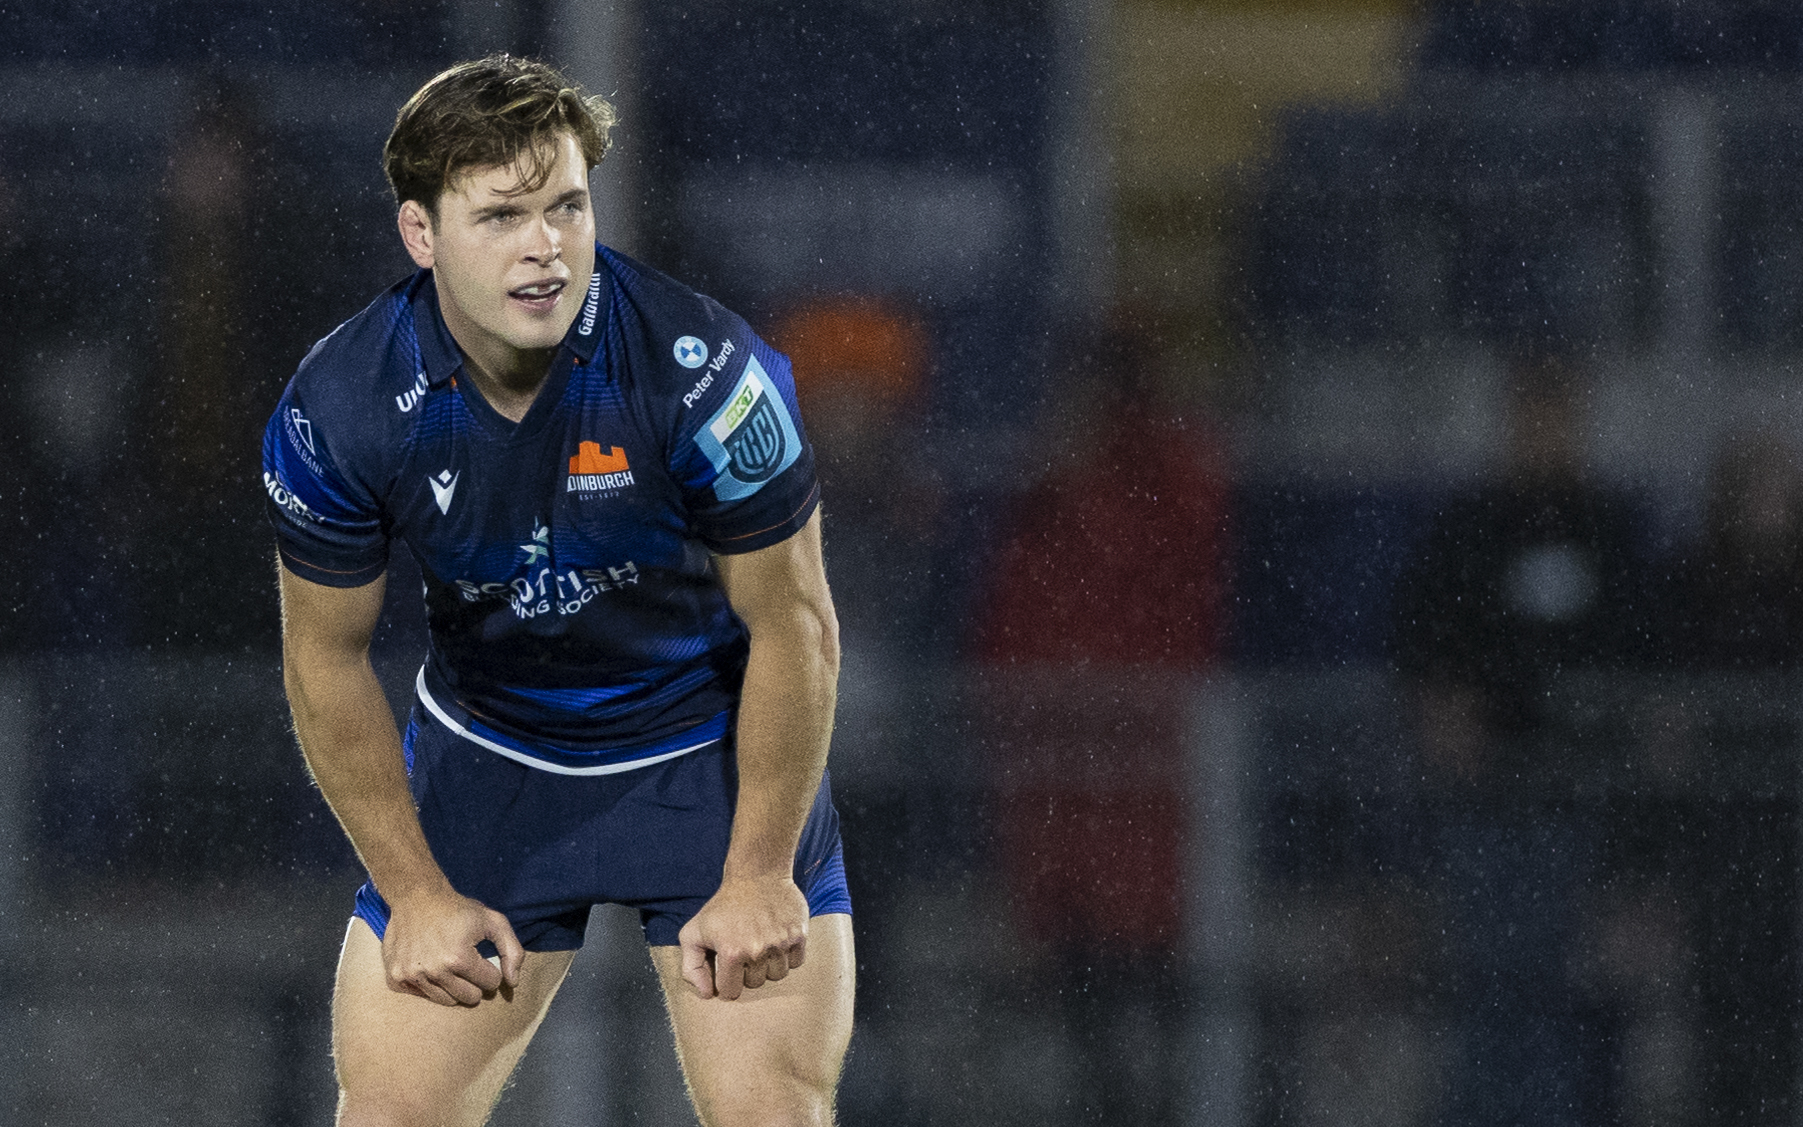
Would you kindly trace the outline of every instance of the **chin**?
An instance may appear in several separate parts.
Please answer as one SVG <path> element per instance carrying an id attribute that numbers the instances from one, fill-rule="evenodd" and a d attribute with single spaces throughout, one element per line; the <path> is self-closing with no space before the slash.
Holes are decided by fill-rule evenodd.
<path id="1" fill-rule="evenodd" d="M 539 324 L 524 326 L 515 326 L 504 338 L 511 347 L 524 351 L 539 351 L 553 349 L 562 343 L 568 331 L 569 323 L 559 325 Z"/>

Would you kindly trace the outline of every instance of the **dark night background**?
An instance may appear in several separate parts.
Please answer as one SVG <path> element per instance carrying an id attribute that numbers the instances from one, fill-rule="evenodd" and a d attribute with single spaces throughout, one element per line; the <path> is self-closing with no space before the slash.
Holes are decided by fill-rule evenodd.
<path id="1" fill-rule="evenodd" d="M 860 1019 L 840 1097 L 844 1123 L 1688 1124 L 1793 1122 L 1798 1108 L 1798 765 L 1803 556 L 1803 351 L 1803 14 L 1787 4 L 1686 0 L 966 0 L 644 3 L 633 0 L 73 4 L 0 0 L 0 946 L 0 1118 L 9 1123 L 322 1123 L 330 1120 L 329 973 L 360 868 L 301 766 L 282 701 L 274 565 L 257 463 L 262 424 L 306 349 L 406 270 L 378 157 L 396 108 L 447 63 L 500 48 L 550 58 L 621 109 L 616 150 L 593 176 L 602 239 L 726 302 L 793 359 L 826 497 L 828 562 L 846 646 L 833 766 L 857 914 Z M 496 1122 L 689 1123 L 657 994 L 628 916 L 603 912 Z M 375 663 L 401 709 L 425 644 L 411 560 L 397 551 Z"/>

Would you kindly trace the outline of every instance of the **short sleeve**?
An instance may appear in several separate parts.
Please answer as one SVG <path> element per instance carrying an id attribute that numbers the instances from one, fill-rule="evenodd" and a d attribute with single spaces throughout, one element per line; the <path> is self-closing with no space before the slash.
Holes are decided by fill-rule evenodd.
<path id="1" fill-rule="evenodd" d="M 333 587 L 359 587 L 380 578 L 387 566 L 388 540 L 376 500 L 336 467 L 322 429 L 316 427 L 292 382 L 266 428 L 263 444 L 263 478 L 269 517 L 274 526 L 283 566 L 301 578 Z"/>
<path id="2" fill-rule="evenodd" d="M 819 502 L 815 460 L 802 425 L 789 361 L 740 324 L 731 341 L 734 354 L 702 388 L 699 375 L 690 408 L 680 414 L 672 448 L 672 474 L 682 486 L 688 511 L 702 541 L 714 552 L 736 555 L 784 541 L 805 525 Z"/>

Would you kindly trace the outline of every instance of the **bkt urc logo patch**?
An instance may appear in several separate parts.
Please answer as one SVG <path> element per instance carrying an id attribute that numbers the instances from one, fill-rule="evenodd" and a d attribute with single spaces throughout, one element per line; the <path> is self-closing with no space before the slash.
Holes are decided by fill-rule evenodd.
<path id="1" fill-rule="evenodd" d="M 755 356 L 749 359 L 739 382 L 720 409 L 697 433 L 695 442 L 709 458 L 719 475 L 714 484 L 715 495 L 722 500 L 734 500 L 754 495 L 762 485 L 792 465 L 800 453 L 800 441 L 789 411 Z"/>
<path id="2" fill-rule="evenodd" d="M 786 449 L 783 433 L 770 396 L 760 396 L 750 408 L 744 419 L 725 442 L 734 476 L 748 483 L 757 483 L 768 479 L 776 470 Z"/>

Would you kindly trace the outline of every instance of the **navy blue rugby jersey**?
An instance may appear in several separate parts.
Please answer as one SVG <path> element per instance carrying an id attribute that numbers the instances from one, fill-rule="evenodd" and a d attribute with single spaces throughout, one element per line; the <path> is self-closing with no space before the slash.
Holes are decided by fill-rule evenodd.
<path id="1" fill-rule="evenodd" d="M 516 425 L 460 380 L 461 356 L 442 318 L 429 270 L 398 284 L 315 346 L 292 378 L 265 432 L 263 482 L 283 564 L 302 579 L 339 587 L 361 586 L 384 574 L 391 540 L 403 541 L 421 564 L 432 644 L 416 688 L 427 710 L 480 745 L 552 771 L 589 774 L 628 769 L 700 747 L 725 734 L 749 652 L 745 629 L 726 602 L 709 554 L 746 552 L 780 542 L 803 527 L 818 503 L 814 458 L 801 425 L 788 361 L 715 301 L 602 246 L 592 283 L 535 403 Z"/>

